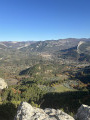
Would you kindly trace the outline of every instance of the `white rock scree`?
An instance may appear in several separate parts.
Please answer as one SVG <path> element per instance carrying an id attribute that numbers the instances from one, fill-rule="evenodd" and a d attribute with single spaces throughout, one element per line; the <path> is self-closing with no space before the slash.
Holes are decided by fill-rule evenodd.
<path id="1" fill-rule="evenodd" d="M 47 108 L 43 110 L 43 109 L 33 107 L 29 104 L 26 102 L 22 102 L 18 108 L 17 114 L 14 119 L 15 120 L 76 120 L 76 119 L 79 120 L 90 120 L 90 107 L 83 105 L 78 109 L 78 113 L 76 114 L 75 119 L 72 117 L 66 113 L 58 109 L 57 110 L 55 109 Z"/>

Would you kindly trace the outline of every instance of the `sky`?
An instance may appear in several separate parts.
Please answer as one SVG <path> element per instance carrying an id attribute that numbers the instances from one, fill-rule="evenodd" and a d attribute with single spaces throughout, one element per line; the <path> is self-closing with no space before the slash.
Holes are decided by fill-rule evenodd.
<path id="1" fill-rule="evenodd" d="M 26 41 L 31 40 L 29 41 L 48 40 L 52 40 L 68 38 L 90 38 L 90 0 L 0 0 L 0 41 Z"/>

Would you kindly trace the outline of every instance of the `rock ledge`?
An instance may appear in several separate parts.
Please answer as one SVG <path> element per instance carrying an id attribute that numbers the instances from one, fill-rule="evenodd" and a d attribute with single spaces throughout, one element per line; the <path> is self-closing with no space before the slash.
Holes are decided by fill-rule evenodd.
<path id="1" fill-rule="evenodd" d="M 73 120 L 75 119 L 66 113 L 58 109 L 57 110 L 55 109 L 47 108 L 43 110 L 43 109 L 33 107 L 29 104 L 26 102 L 22 102 L 18 108 L 17 115 L 16 115 L 14 120 Z"/>
<path id="2" fill-rule="evenodd" d="M 80 108 L 79 108 L 77 113 L 75 117 L 75 119 L 80 120 L 90 120 L 90 106 L 82 104 Z"/>

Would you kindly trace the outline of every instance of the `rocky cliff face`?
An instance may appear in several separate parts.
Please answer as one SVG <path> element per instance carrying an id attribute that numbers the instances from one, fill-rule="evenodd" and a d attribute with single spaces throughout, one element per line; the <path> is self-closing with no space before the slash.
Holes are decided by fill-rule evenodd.
<path id="1" fill-rule="evenodd" d="M 0 89 L 3 89 L 7 87 L 7 83 L 3 80 L 5 79 L 0 78 Z"/>
<path id="2" fill-rule="evenodd" d="M 33 107 L 29 104 L 26 102 L 22 102 L 19 107 L 17 113 L 17 115 L 16 115 L 14 120 L 74 120 L 74 118 L 60 110 L 58 110 L 47 108 L 43 110 L 43 109 Z"/>
<path id="3" fill-rule="evenodd" d="M 75 117 L 77 120 L 90 120 L 90 106 L 84 105 L 82 105 L 78 110 L 78 111 Z"/>

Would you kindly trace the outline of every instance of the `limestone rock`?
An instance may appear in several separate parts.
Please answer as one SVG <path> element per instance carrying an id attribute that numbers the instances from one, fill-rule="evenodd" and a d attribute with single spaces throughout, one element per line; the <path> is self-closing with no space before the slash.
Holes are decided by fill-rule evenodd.
<path id="1" fill-rule="evenodd" d="M 0 89 L 3 89 L 7 87 L 7 83 L 3 80 L 5 79 L 0 78 Z"/>
<path id="2" fill-rule="evenodd" d="M 26 102 L 22 102 L 19 107 L 17 113 L 17 115 L 16 115 L 14 120 L 74 120 L 74 118 L 69 115 L 65 113 L 60 110 L 58 110 L 47 108 L 43 110 L 43 109 L 33 107 L 29 104 Z"/>
<path id="3" fill-rule="evenodd" d="M 90 106 L 86 105 L 81 105 L 81 106 L 78 110 L 77 114 L 76 114 L 75 118 L 79 120 L 90 120 Z"/>

